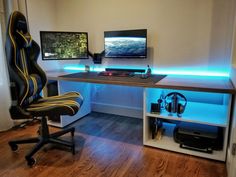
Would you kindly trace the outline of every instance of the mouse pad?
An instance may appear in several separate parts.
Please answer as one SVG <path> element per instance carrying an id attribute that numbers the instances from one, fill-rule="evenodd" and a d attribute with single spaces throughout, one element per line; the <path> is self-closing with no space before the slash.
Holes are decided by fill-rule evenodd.
<path id="1" fill-rule="evenodd" d="M 145 86 L 149 84 L 154 84 L 167 76 L 165 75 L 151 75 L 150 77 L 142 79 L 140 74 L 135 74 L 134 76 L 128 77 L 107 76 L 100 76 L 98 72 L 78 72 L 80 73 L 75 73 L 61 76 L 59 77 L 66 78 L 69 80 L 78 81 L 93 82 L 97 83 L 114 84 L 128 84 L 140 86 Z"/>

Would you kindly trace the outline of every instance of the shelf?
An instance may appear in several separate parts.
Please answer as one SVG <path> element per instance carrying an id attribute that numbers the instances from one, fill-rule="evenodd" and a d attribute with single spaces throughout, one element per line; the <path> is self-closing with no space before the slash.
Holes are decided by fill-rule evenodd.
<path id="1" fill-rule="evenodd" d="M 163 110 L 161 114 L 146 113 L 146 116 L 151 117 L 161 118 L 170 120 L 174 120 L 188 122 L 197 123 L 215 126 L 223 127 L 227 127 L 228 121 L 227 123 L 227 118 L 228 106 L 226 105 L 209 104 L 205 103 L 188 102 L 188 103 L 184 112 L 181 117 L 177 117 L 177 115 L 175 114 L 171 115 L 166 111 Z"/>
<path id="2" fill-rule="evenodd" d="M 150 112 L 151 107 L 151 103 L 155 103 L 162 94 L 166 95 L 170 92 L 175 92 L 172 87 L 168 87 L 164 89 L 147 88 L 144 93 L 144 103 L 145 107 L 143 121 L 144 121 L 143 140 L 144 145 L 181 153 L 222 161 L 225 161 L 226 157 L 227 141 L 228 139 L 229 121 L 231 100 L 232 98 L 230 94 L 226 94 L 220 91 L 215 93 L 209 93 L 204 90 L 204 92 L 200 92 L 201 90 L 192 91 L 192 89 L 181 89 L 180 93 L 186 96 L 188 101 L 184 112 L 179 118 L 176 113 L 171 114 L 164 109 L 163 108 L 160 114 Z M 173 130 L 177 121 L 182 122 L 186 122 L 211 126 L 215 126 L 223 128 L 223 150 L 214 150 L 211 154 L 190 149 L 181 148 L 179 144 L 174 141 L 173 134 Z M 150 119 L 154 118 L 163 119 L 163 126 L 165 129 L 161 140 L 152 139 L 152 133 L 150 129 Z M 183 105 L 182 100 L 178 100 L 182 103 Z"/>
<path id="3" fill-rule="evenodd" d="M 175 125 L 176 124 L 164 123 L 163 125 L 165 129 L 165 131 L 163 135 L 161 140 L 151 139 L 150 133 L 148 137 L 150 138 L 148 140 L 144 140 L 144 145 L 155 147 L 162 149 L 173 151 L 181 153 L 193 155 L 216 160 L 225 161 L 225 151 L 221 150 L 222 151 L 218 151 L 214 150 L 212 154 L 204 153 L 202 152 L 185 149 L 179 147 L 179 144 L 174 141 L 173 136 L 173 132 Z"/>
<path id="4" fill-rule="evenodd" d="M 218 77 L 200 76 L 196 76 L 178 75 L 168 75 L 167 77 L 161 80 L 155 84 L 156 87 L 161 88 L 170 89 L 181 90 L 196 91 L 209 92 L 222 93 L 226 93 L 235 94 L 236 91 L 232 83 L 230 78 L 226 77 Z"/>

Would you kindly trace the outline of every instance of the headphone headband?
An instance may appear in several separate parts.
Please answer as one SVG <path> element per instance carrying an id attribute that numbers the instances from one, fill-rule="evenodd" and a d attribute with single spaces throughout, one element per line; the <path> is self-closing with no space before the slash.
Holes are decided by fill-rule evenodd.
<path id="1" fill-rule="evenodd" d="M 181 97 L 183 100 L 184 98 L 185 103 L 184 104 L 184 108 L 187 104 L 187 99 L 186 98 L 183 94 L 176 92 L 171 92 L 169 93 L 165 96 L 165 100 L 169 97 L 173 95 L 177 95 Z"/>

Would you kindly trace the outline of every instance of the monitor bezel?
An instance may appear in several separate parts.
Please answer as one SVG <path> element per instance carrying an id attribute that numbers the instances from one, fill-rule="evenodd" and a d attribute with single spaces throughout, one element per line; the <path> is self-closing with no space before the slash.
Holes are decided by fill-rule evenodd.
<path id="1" fill-rule="evenodd" d="M 147 29 L 132 29 L 130 30 L 116 30 L 108 31 L 104 31 L 104 58 L 119 59 L 146 59 L 147 57 Z M 129 31 L 127 32 L 131 31 L 129 32 L 136 31 L 140 31 L 142 30 L 146 32 L 145 35 L 146 40 L 145 47 L 146 45 L 145 50 L 145 56 L 106 56 L 105 41 L 105 33 L 108 32 L 124 32 Z"/>
<path id="2" fill-rule="evenodd" d="M 42 60 L 46 61 L 51 60 L 72 60 L 89 59 L 89 52 L 88 45 L 89 47 L 88 41 L 89 43 L 88 36 L 88 32 L 83 32 L 67 31 L 40 31 L 40 42 L 41 54 Z M 42 40 L 42 33 L 73 33 L 86 34 L 87 40 L 87 55 L 86 57 L 72 58 L 58 58 L 46 59 L 42 56 L 45 56 L 43 55 Z"/>

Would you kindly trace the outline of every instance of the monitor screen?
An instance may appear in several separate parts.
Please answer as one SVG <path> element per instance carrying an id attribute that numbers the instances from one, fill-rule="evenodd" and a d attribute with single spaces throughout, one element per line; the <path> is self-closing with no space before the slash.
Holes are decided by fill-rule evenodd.
<path id="1" fill-rule="evenodd" d="M 42 54 L 42 59 L 45 60 L 55 60 L 84 59 L 88 59 L 88 34 L 85 32 L 64 32 L 44 31 L 40 31 L 41 48 Z"/>
<path id="2" fill-rule="evenodd" d="M 108 58 L 146 58 L 147 56 L 147 30 L 145 29 L 140 29 L 136 30 L 132 30 L 114 31 L 106 31 L 104 32 L 105 44 L 105 57 Z"/>

